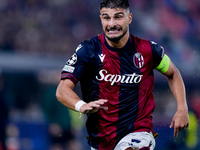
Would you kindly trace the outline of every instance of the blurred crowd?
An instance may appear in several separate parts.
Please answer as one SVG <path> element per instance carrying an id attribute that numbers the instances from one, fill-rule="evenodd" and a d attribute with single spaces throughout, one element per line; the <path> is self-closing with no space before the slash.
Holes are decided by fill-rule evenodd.
<path id="1" fill-rule="evenodd" d="M 99 17 L 99 4 L 100 0 L 83 0 L 85 1 L 77 0 L 1 0 L 0 3 L 0 49 L 6 51 L 28 52 L 45 54 L 46 53 L 55 55 L 56 54 L 62 55 L 68 53 L 72 53 L 79 42 L 92 36 L 94 36 L 102 32 Z M 152 1 L 144 0 L 130 0 L 131 10 L 133 14 L 133 21 L 131 25 L 131 32 L 137 36 L 158 42 L 167 48 L 169 54 L 177 59 L 191 64 L 197 62 L 196 54 L 199 54 L 200 48 L 200 27 L 199 29 L 200 21 L 200 0 L 194 0 L 187 1 L 181 0 L 150 0 Z"/>
<path id="2" fill-rule="evenodd" d="M 96 27 L 100 27 L 97 20 L 98 15 L 95 12 L 94 14 L 95 8 L 98 13 L 98 6 L 94 7 L 93 4 L 98 3 L 91 0 L 80 1 L 64 0 L 0 0 L 0 20 L 1 18 L 0 27 L 0 49 L 7 51 L 15 51 L 24 52 L 39 53 L 43 54 L 47 53 L 52 54 L 65 54 L 74 50 L 77 45 L 79 40 L 92 35 L 95 33 Z"/>
<path id="3" fill-rule="evenodd" d="M 200 55 L 200 0 L 194 0 L 129 0 L 133 19 L 130 29 L 131 33 L 139 37 L 154 41 L 158 43 L 164 47 L 167 53 L 183 75 L 186 82 L 186 88 L 191 117 L 193 120 L 192 128 L 179 137 L 186 143 L 178 143 L 179 140 L 170 139 L 161 141 L 167 135 L 171 136 L 171 129 L 168 133 L 168 124 L 161 129 L 159 125 L 171 121 L 171 118 L 176 108 L 173 97 L 170 95 L 166 80 L 162 81 L 162 86 L 156 81 L 155 90 L 156 109 L 155 112 L 155 123 L 161 135 L 158 139 L 158 149 L 164 145 L 164 141 L 168 141 L 165 146 L 169 145 L 168 149 L 181 149 L 174 146 L 188 144 L 191 150 L 197 148 L 199 141 L 198 137 L 199 135 L 198 126 L 200 115 L 200 96 L 199 92 L 200 80 L 200 69 L 199 65 Z M 85 139 L 87 132 L 83 129 L 85 118 L 79 119 L 79 114 L 73 112 L 67 109 L 56 100 L 55 93 L 59 78 L 58 76 L 53 76 L 49 79 L 44 75 L 53 75 L 46 70 L 41 73 L 28 73 L 2 72 L 0 67 L 0 126 L 0 150 L 5 150 L 5 144 L 9 150 L 88 150 L 87 143 Z M 48 55 L 60 57 L 66 56 L 66 60 L 63 61 L 63 65 L 79 44 L 82 41 L 102 33 L 101 23 L 99 17 L 99 4 L 101 0 L 0 0 L 0 53 L 25 53 L 31 55 Z M 78 84 L 74 91 L 80 92 Z M 56 68 L 60 71 L 63 68 Z"/>

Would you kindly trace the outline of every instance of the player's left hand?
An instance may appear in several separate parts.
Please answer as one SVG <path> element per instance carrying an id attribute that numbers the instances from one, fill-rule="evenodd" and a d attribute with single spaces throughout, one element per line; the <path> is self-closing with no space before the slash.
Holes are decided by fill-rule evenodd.
<path id="1" fill-rule="evenodd" d="M 177 137 L 178 136 L 178 132 L 183 130 L 187 128 L 189 125 L 189 118 L 188 111 L 186 110 L 178 110 L 175 114 L 170 125 L 170 128 L 174 127 L 174 137 Z"/>

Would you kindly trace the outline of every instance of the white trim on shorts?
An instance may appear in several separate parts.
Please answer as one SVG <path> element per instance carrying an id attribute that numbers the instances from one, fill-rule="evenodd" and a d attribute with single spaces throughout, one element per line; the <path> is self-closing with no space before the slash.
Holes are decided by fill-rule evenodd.
<path id="1" fill-rule="evenodd" d="M 152 133 L 150 132 L 151 133 L 145 132 L 133 132 L 135 133 L 130 133 L 121 139 L 118 143 L 114 149 L 115 150 L 125 150 L 125 149 L 130 147 L 137 148 L 138 150 L 142 148 L 148 147 L 152 150 L 155 148 L 155 140 Z M 91 146 L 91 150 L 97 150 L 99 149 L 92 148 Z"/>

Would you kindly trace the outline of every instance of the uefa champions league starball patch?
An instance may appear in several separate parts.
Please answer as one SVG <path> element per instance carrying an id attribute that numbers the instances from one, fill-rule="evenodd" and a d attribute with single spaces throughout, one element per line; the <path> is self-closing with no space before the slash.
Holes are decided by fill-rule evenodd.
<path id="1" fill-rule="evenodd" d="M 133 58 L 134 65 L 138 68 L 142 68 L 144 64 L 144 60 L 143 56 L 139 53 L 136 53 Z"/>
<path id="2" fill-rule="evenodd" d="M 75 52 L 71 57 L 66 63 L 68 64 L 66 65 L 74 65 L 77 61 L 77 56 Z"/>

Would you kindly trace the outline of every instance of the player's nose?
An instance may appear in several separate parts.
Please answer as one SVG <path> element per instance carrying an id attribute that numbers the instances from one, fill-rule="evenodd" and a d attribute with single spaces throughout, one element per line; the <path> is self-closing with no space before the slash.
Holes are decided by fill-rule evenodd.
<path id="1" fill-rule="evenodd" d="M 114 19 L 110 19 L 109 23 L 109 27 L 111 27 L 111 28 L 117 25 L 116 24 L 116 23 Z"/>

